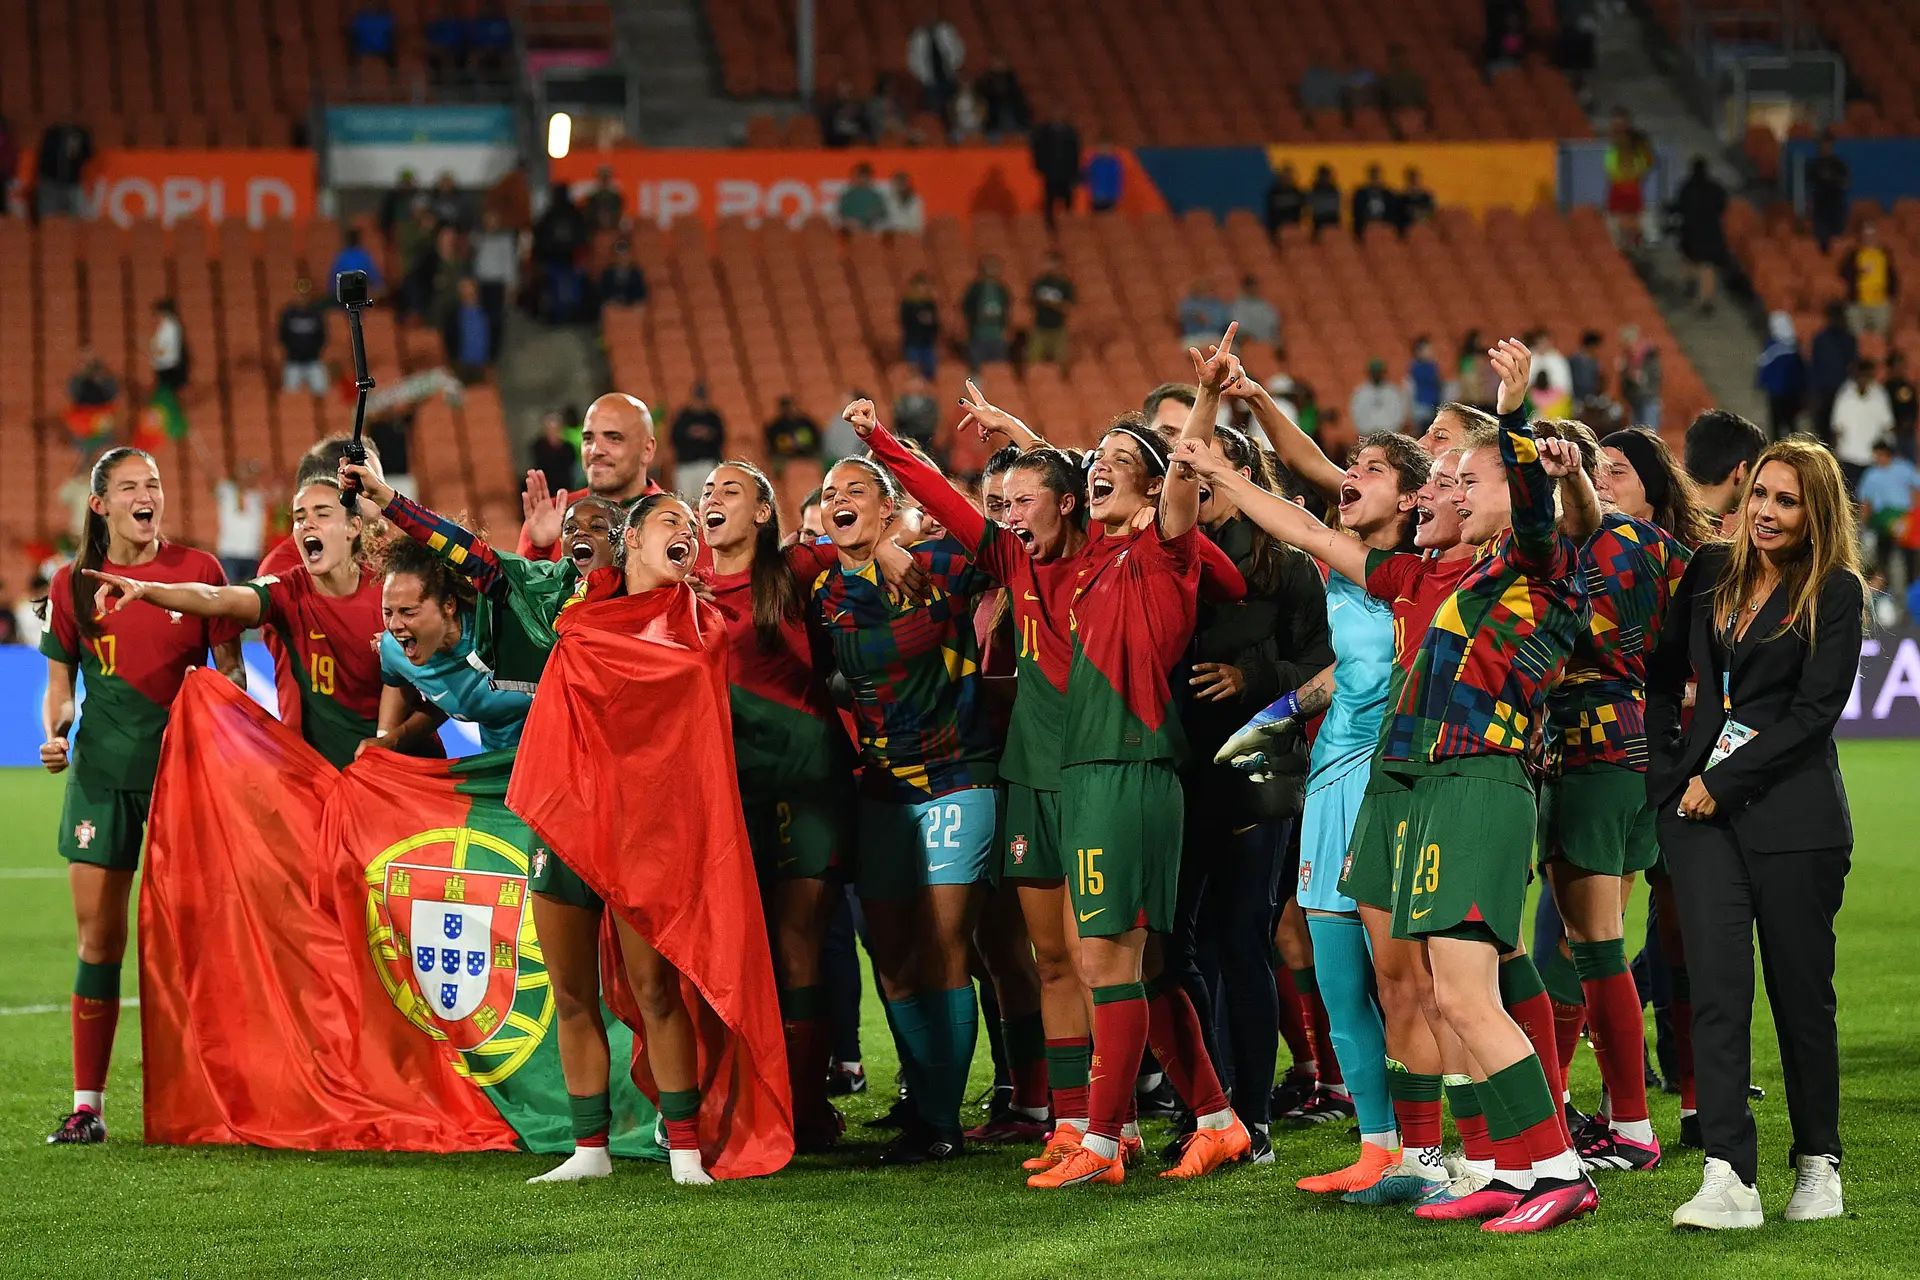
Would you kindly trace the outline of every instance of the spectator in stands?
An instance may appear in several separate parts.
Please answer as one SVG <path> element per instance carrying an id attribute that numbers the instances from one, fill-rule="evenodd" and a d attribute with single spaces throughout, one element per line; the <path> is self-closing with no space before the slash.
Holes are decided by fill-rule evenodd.
<path id="1" fill-rule="evenodd" d="M 1051 228 L 1054 224 L 1056 206 L 1063 211 L 1070 211 L 1075 191 L 1081 179 L 1082 166 L 1081 143 L 1078 131 L 1063 113 L 1057 112 L 1032 131 L 1030 143 L 1033 164 L 1043 183 L 1044 209 L 1047 225 Z"/>
<path id="2" fill-rule="evenodd" d="M 1882 589 L 1893 590 L 1893 570 L 1897 552 L 1901 552 L 1900 529 L 1915 507 L 1916 491 L 1920 491 L 1920 472 L 1911 461 L 1897 454 L 1892 437 L 1883 437 L 1873 443 L 1871 463 L 1860 480 L 1857 488 L 1862 531 L 1871 536 L 1874 568 Z M 1906 584 L 1920 582 L 1920 551 L 1907 548 L 1899 559 L 1904 562 Z"/>
<path id="3" fill-rule="evenodd" d="M 575 205 L 565 184 L 557 182 L 551 185 L 548 205 L 534 228 L 534 255 L 544 274 L 544 309 L 549 318 L 558 323 L 570 323 L 576 318 L 583 302 L 584 283 L 578 262 L 590 238 L 588 224 L 582 211 Z"/>
<path id="4" fill-rule="evenodd" d="M 1316 239 L 1324 229 L 1338 225 L 1341 217 L 1342 197 L 1329 166 L 1321 165 L 1316 171 L 1314 182 L 1307 194 L 1307 208 L 1313 233 Z"/>
<path id="5" fill-rule="evenodd" d="M 327 339 L 327 329 L 323 305 L 312 296 L 310 282 L 303 277 L 295 281 L 294 297 L 281 312 L 278 324 L 278 337 L 283 350 L 283 391 L 290 393 L 305 389 L 315 396 L 324 396 L 330 388 L 330 376 L 322 358 Z"/>
<path id="6" fill-rule="evenodd" d="M 1433 193 L 1423 185 L 1421 172 L 1418 168 L 1410 167 L 1405 170 L 1403 189 L 1395 194 L 1393 208 L 1394 224 L 1403 237 L 1413 224 L 1432 220 L 1436 211 L 1436 202 Z"/>
<path id="7" fill-rule="evenodd" d="M 1773 439 L 1778 440 L 1793 432 L 1805 400 L 1807 385 L 1807 366 L 1802 354 L 1793 319 L 1789 313 L 1776 310 L 1769 315 L 1769 342 L 1757 360 L 1756 385 L 1767 397 L 1769 413 L 1768 429 Z"/>
<path id="8" fill-rule="evenodd" d="M 83 126 L 70 123 L 55 123 L 46 128 L 41 138 L 37 167 L 36 204 L 38 216 L 81 216 L 82 177 L 84 168 L 93 155 L 90 132 Z"/>
<path id="9" fill-rule="evenodd" d="M 854 86 L 850 80 L 843 79 L 838 82 L 832 95 L 822 98 L 817 109 L 817 114 L 822 142 L 828 148 L 840 148 L 868 144 L 874 141 L 875 135 L 869 132 L 868 107 L 856 96 Z"/>
<path id="10" fill-rule="evenodd" d="M 929 382 L 915 373 L 907 378 L 893 404 L 893 429 L 897 434 L 918 444 L 931 455 L 934 449 L 939 427 L 939 409 Z"/>
<path id="11" fill-rule="evenodd" d="M 188 381 L 190 361 L 185 332 L 177 313 L 175 302 L 171 297 L 164 297 L 154 302 L 155 328 L 149 340 L 149 362 L 156 384 L 178 394 Z"/>
<path id="12" fill-rule="evenodd" d="M 1315 64 L 1309 66 L 1302 75 L 1298 90 L 1301 109 L 1306 112 L 1343 110 L 1347 81 L 1347 74 L 1339 68 Z"/>
<path id="13" fill-rule="evenodd" d="M 1536 373 L 1544 374 L 1556 401 L 1566 400 L 1570 402 L 1573 396 L 1573 381 L 1570 360 L 1557 347 L 1549 330 L 1540 328 L 1525 336 L 1523 340 L 1534 352 L 1533 368 Z M 1565 416 L 1563 412 L 1548 416 Z"/>
<path id="14" fill-rule="evenodd" d="M 1579 413 L 1588 405 L 1600 400 L 1603 394 L 1605 380 L 1599 357 L 1603 339 L 1599 331 L 1590 329 L 1582 334 L 1579 349 L 1567 357 L 1574 410 Z"/>
<path id="15" fill-rule="evenodd" d="M 257 460 L 244 460 L 239 465 L 234 476 L 220 479 L 215 486 L 217 521 L 216 553 L 229 583 L 245 582 L 255 576 L 263 550 L 266 531 L 267 508 L 265 498 L 257 482 L 263 467 Z"/>
<path id="16" fill-rule="evenodd" d="M 931 280 L 926 272 L 916 272 L 910 281 L 899 307 L 903 358 L 918 369 L 923 376 L 932 381 L 937 372 L 940 325 L 938 306 L 932 292 Z"/>
<path id="17" fill-rule="evenodd" d="M 470 276 L 458 281 L 456 300 L 447 313 L 443 336 L 448 361 L 463 383 L 471 384 L 483 381 L 494 354 L 494 341 L 488 316 L 480 301 L 477 282 Z"/>
<path id="18" fill-rule="evenodd" d="M 1442 381 L 1440 368 L 1433 355 L 1432 345 L 1428 336 L 1423 334 L 1415 339 L 1406 382 L 1406 396 L 1409 407 L 1408 430 L 1416 436 L 1422 434 L 1433 419 L 1441 402 Z"/>
<path id="19" fill-rule="evenodd" d="M 1680 251 L 1695 271 L 1695 297 L 1702 311 L 1711 314 L 1717 293 L 1718 271 L 1728 256 L 1723 224 L 1728 199 L 1727 191 L 1709 174 L 1707 157 L 1695 156 L 1689 175 L 1676 197 L 1680 220 Z"/>
<path id="20" fill-rule="evenodd" d="M 358 228 L 349 227 L 344 231 L 342 247 L 330 267 L 329 276 L 332 287 L 332 296 L 337 296 L 338 279 L 341 274 L 348 271 L 360 271 L 366 273 L 370 291 L 376 295 L 384 286 L 384 280 L 378 264 L 371 253 L 362 245 Z"/>
<path id="21" fill-rule="evenodd" d="M 689 502 L 698 502 L 708 476 L 721 459 L 725 443 L 724 419 L 708 399 L 705 383 L 695 382 L 691 388 L 688 402 L 680 408 L 673 418 L 669 429 L 675 464 L 674 475 L 674 490 Z"/>
<path id="22" fill-rule="evenodd" d="M 1205 352 L 1209 344 L 1218 342 L 1231 317 L 1229 306 L 1218 295 L 1212 282 L 1205 278 L 1197 278 L 1178 306 L 1177 319 L 1183 347 L 1196 347 Z"/>
<path id="23" fill-rule="evenodd" d="M 962 312 L 968 327 L 968 357 L 971 369 L 977 370 L 984 364 L 1005 361 L 1008 357 L 1007 331 L 1011 312 L 1011 295 L 1001 276 L 1001 263 L 997 257 L 988 254 L 980 259 L 977 274 L 962 298 Z"/>
<path id="24" fill-rule="evenodd" d="M 452 73 L 466 70 L 469 58 L 467 23 L 461 18 L 450 13 L 427 22 L 422 31 L 428 69 L 438 78 L 449 78 Z"/>
<path id="25" fill-rule="evenodd" d="M 1397 42 L 1389 45 L 1387 70 L 1380 79 L 1379 88 L 1382 107 L 1390 112 L 1406 109 L 1425 111 L 1428 104 L 1427 83 L 1417 70 L 1409 64 L 1405 47 Z"/>
<path id="26" fill-rule="evenodd" d="M 1622 327 L 1620 338 L 1621 352 L 1618 369 L 1620 393 L 1634 425 L 1643 425 L 1657 432 L 1660 428 L 1663 412 L 1663 371 L 1659 350 L 1650 342 L 1642 339 L 1637 326 L 1630 324 Z"/>
<path id="27" fill-rule="evenodd" d="M 911 175 L 903 171 L 895 174 L 885 193 L 886 206 L 884 225 L 887 230 L 895 233 L 917 236 L 925 232 L 926 218 L 924 201 L 915 188 Z"/>
<path id="28" fill-rule="evenodd" d="M 944 18 L 937 5 L 930 9 L 926 20 L 909 34 L 906 51 L 908 69 L 922 87 L 922 102 L 924 109 L 944 117 L 958 84 L 966 52 L 965 44 L 957 28 Z"/>
<path id="29" fill-rule="evenodd" d="M 986 112 L 985 105 L 971 85 L 963 82 L 957 90 L 952 100 L 949 111 L 950 124 L 949 139 L 954 145 L 963 144 L 981 137 L 985 128 Z"/>
<path id="30" fill-rule="evenodd" d="M 403 221 L 412 221 L 414 205 L 424 197 L 417 186 L 414 172 L 410 169 L 404 169 L 399 173 L 395 186 L 383 193 L 378 209 L 377 223 L 384 238 L 393 243 L 397 232 Z"/>
<path id="31" fill-rule="evenodd" d="M 1895 421 L 1894 439 L 1896 450 L 1902 457 L 1914 459 L 1916 448 L 1916 424 L 1920 419 L 1920 400 L 1916 396 L 1916 386 L 1906 375 L 1906 359 L 1904 353 L 1896 350 L 1889 353 L 1886 359 L 1886 376 L 1883 382 L 1891 404 Z"/>
<path id="32" fill-rule="evenodd" d="M 884 145 L 889 137 L 905 131 L 909 122 L 901 96 L 905 81 L 893 73 L 883 70 L 877 74 L 873 93 L 864 106 L 864 140 L 869 143 Z M 842 91 L 851 94 L 851 83 L 842 81 Z M 835 145 L 856 145 L 853 143 L 840 143 Z"/>
<path id="33" fill-rule="evenodd" d="M 1269 236 L 1277 241 L 1283 227 L 1298 227 L 1306 210 L 1306 195 L 1298 186 L 1294 165 L 1287 163 L 1274 175 L 1266 194 L 1264 222 Z"/>
<path id="34" fill-rule="evenodd" d="M 1840 274 L 1848 289 L 1849 324 L 1856 333 L 1886 334 L 1890 327 L 1893 305 L 1899 294 L 1899 280 L 1893 259 L 1881 243 L 1877 222 L 1864 222 L 1860 227 L 1858 243 L 1841 262 Z"/>
<path id="35" fill-rule="evenodd" d="M 1806 172 L 1811 229 L 1822 253 L 1826 253 L 1832 241 L 1844 233 L 1848 223 L 1850 175 L 1849 166 L 1836 153 L 1831 129 L 1820 136 L 1815 159 L 1809 163 Z"/>
<path id="36" fill-rule="evenodd" d="M 1814 432 L 1831 445 L 1833 439 L 1832 414 L 1835 399 L 1845 384 L 1859 354 L 1858 341 L 1848 324 L 1848 309 L 1844 303 L 1832 302 L 1827 306 L 1827 324 L 1815 334 L 1811 344 L 1808 378 L 1812 399 Z"/>
<path id="37" fill-rule="evenodd" d="M 1064 364 L 1066 359 L 1068 319 L 1076 301 L 1075 285 L 1065 271 L 1063 260 L 1058 252 L 1050 250 L 1045 256 L 1041 272 L 1032 282 L 1030 296 L 1034 319 L 1026 350 L 1027 361 L 1032 364 Z"/>
<path id="38" fill-rule="evenodd" d="M 591 231 L 618 231 L 622 225 L 624 209 L 623 194 L 614 178 L 611 166 L 601 165 L 597 170 L 595 182 L 580 205 Z"/>
<path id="39" fill-rule="evenodd" d="M 30 577 L 26 594 L 13 606 L 17 642 L 32 647 L 38 647 L 45 628 L 41 605 L 47 598 L 50 587 L 49 579 L 44 570 L 36 568 Z"/>
<path id="40" fill-rule="evenodd" d="M 1484 7 L 1484 30 L 1483 61 L 1488 71 L 1518 64 L 1527 52 L 1527 17 L 1525 0 L 1486 0 Z"/>
<path id="41" fill-rule="evenodd" d="M 489 207 L 483 214 L 480 231 L 473 237 L 473 273 L 478 283 L 482 305 L 487 310 L 491 328 L 497 343 L 504 335 L 504 322 L 508 300 L 516 295 L 518 287 L 521 246 L 519 233 L 506 227 L 499 209 Z"/>
<path id="42" fill-rule="evenodd" d="M 780 396 L 778 403 L 778 413 L 765 429 L 767 448 L 777 474 L 784 470 L 789 462 L 804 459 L 819 460 L 822 440 L 819 425 L 799 408 L 791 396 Z"/>
<path id="43" fill-rule="evenodd" d="M 1470 328 L 1464 335 L 1456 361 L 1451 393 L 1447 398 L 1483 409 L 1495 402 L 1489 393 L 1483 370 L 1487 363 L 1486 346 L 1476 328 Z"/>
<path id="44" fill-rule="evenodd" d="M 533 441 L 531 448 L 531 469 L 539 472 L 545 477 L 550 492 L 555 493 L 576 488 L 577 482 L 578 447 L 565 437 L 565 423 L 560 413 L 550 411 L 543 416 L 540 435 Z"/>
<path id="45" fill-rule="evenodd" d="M 461 283 L 470 277 L 470 267 L 462 237 L 452 226 L 442 226 L 435 236 L 431 252 L 423 261 L 420 277 L 419 297 L 423 300 L 422 318 L 435 325 L 444 325 L 448 317 L 459 304 Z"/>
<path id="46" fill-rule="evenodd" d="M 395 241 L 401 272 L 396 308 L 402 318 L 430 315 L 433 283 L 437 263 L 434 245 L 438 226 L 425 195 L 416 200 L 398 228 Z"/>
<path id="47" fill-rule="evenodd" d="M 1350 399 L 1349 416 L 1353 428 L 1361 435 L 1376 431 L 1402 431 L 1408 420 L 1408 406 L 1406 398 L 1399 386 L 1388 380 L 1385 361 L 1375 357 L 1369 363 L 1366 379 L 1354 390 Z"/>
<path id="48" fill-rule="evenodd" d="M 868 231 L 879 230 L 887 221 L 887 205 L 885 195 L 874 185 L 872 167 L 864 162 L 854 166 L 849 184 L 842 192 L 837 203 L 837 216 L 842 230 L 857 228 Z"/>
<path id="49" fill-rule="evenodd" d="M 451 172 L 443 171 L 436 180 L 428 202 L 434 217 L 441 228 L 450 226 L 463 233 L 469 230 L 471 225 L 471 205 L 467 195 L 459 189 L 455 176 Z"/>
<path id="50" fill-rule="evenodd" d="M 1366 182 L 1353 191 L 1351 199 L 1353 231 L 1356 237 L 1362 236 L 1368 226 L 1376 223 L 1397 225 L 1394 193 L 1384 184 L 1381 165 L 1368 165 Z"/>
<path id="51" fill-rule="evenodd" d="M 1873 446 L 1894 429 L 1894 419 L 1890 398 L 1875 378 L 1876 364 L 1870 359 L 1862 358 L 1855 361 L 1851 379 L 1839 390 L 1833 405 L 1831 419 L 1834 454 L 1839 460 L 1851 491 L 1856 491 L 1859 480 L 1873 460 Z"/>
<path id="52" fill-rule="evenodd" d="M 1613 113 L 1609 143 L 1604 155 L 1604 167 L 1608 182 L 1606 213 L 1615 243 L 1623 249 L 1639 246 L 1643 233 L 1642 222 L 1645 205 L 1644 185 L 1654 161 L 1650 140 L 1634 125 L 1627 109 L 1619 108 Z"/>
<path id="53" fill-rule="evenodd" d="M 1105 213 L 1117 206 L 1122 198 L 1124 187 L 1124 165 L 1119 151 L 1114 147 L 1108 134 L 1102 131 L 1093 152 L 1086 162 L 1085 175 L 1090 210 L 1094 213 Z"/>
<path id="54" fill-rule="evenodd" d="M 1238 333 L 1239 339 L 1278 344 L 1280 338 L 1280 316 L 1275 307 L 1262 295 L 1259 281 L 1256 276 L 1249 274 L 1242 277 L 1239 294 L 1231 306 L 1229 318 L 1239 326 Z"/>
<path id="55" fill-rule="evenodd" d="M 630 243 L 624 239 L 614 243 L 613 259 L 603 271 L 599 280 L 598 295 L 602 306 L 635 307 L 645 305 L 649 296 L 648 283 L 643 269 L 632 256 Z"/>
<path id="56" fill-rule="evenodd" d="M 76 408 L 91 409 L 110 407 L 118 400 L 120 388 L 118 379 L 107 367 L 91 346 L 81 348 L 78 366 L 69 379 L 68 387 L 70 403 Z"/>
<path id="57" fill-rule="evenodd" d="M 396 19 L 391 11 L 383 9 L 363 9 L 353 15 L 348 24 L 349 50 L 355 59 L 372 58 L 385 62 L 389 67 L 397 66 Z"/>
<path id="58" fill-rule="evenodd" d="M 412 498 L 416 491 L 410 468 L 410 443 L 417 410 L 410 408 L 399 413 L 382 417 L 366 424 L 366 434 L 381 461 L 388 484 L 398 492 Z"/>
<path id="59" fill-rule="evenodd" d="M 19 145 L 9 121 L 0 115 L 0 217 L 12 211 L 16 188 L 20 157 Z"/>
<path id="60" fill-rule="evenodd" d="M 1008 135 L 1023 134 L 1029 129 L 1031 122 L 1030 108 L 1024 91 L 1014 71 L 1003 56 L 996 55 L 974 86 L 985 110 L 984 132 L 989 141 L 998 142 Z"/>

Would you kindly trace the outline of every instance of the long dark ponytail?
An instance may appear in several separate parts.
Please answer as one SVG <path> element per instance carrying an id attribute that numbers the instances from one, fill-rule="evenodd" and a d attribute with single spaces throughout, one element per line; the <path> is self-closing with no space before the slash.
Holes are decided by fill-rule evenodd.
<path id="1" fill-rule="evenodd" d="M 1249 436 L 1230 426 L 1215 428 L 1215 437 L 1231 467 L 1248 472 L 1252 483 L 1261 489 L 1278 495 L 1279 491 L 1272 465 L 1265 452 Z M 1272 594 L 1279 589 L 1288 548 L 1255 522 L 1248 520 L 1254 534 L 1246 577 L 1251 590 L 1262 595 Z"/>
<path id="2" fill-rule="evenodd" d="M 95 582 L 86 576 L 86 570 L 99 570 L 106 564 L 109 545 L 109 531 L 106 517 L 88 505 L 78 554 L 70 569 L 69 587 L 72 607 L 78 632 L 83 639 L 98 639 L 101 632 L 94 613 Z M 89 490 L 91 496 L 105 498 L 112 471 L 122 462 L 131 458 L 140 458 L 151 464 L 155 460 L 145 451 L 129 445 L 109 449 L 98 458 L 90 471 Z"/>
<path id="3" fill-rule="evenodd" d="M 803 615 L 802 588 L 789 565 L 783 543 L 779 513 L 771 480 L 756 466 L 746 461 L 726 460 L 718 466 L 734 469 L 749 479 L 754 487 L 756 503 L 767 506 L 772 513 L 767 521 L 756 524 L 749 574 L 752 613 L 757 641 L 762 651 L 775 651 L 782 645 L 782 627 Z"/>

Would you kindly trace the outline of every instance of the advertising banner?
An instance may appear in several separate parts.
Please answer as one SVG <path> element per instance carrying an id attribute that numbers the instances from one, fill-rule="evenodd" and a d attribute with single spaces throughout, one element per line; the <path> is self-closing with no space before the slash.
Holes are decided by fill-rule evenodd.
<path id="1" fill-rule="evenodd" d="M 110 220 L 124 228 L 144 219 L 156 219 L 166 228 L 192 218 L 215 222 L 238 217 L 255 229 L 276 218 L 304 224 L 314 212 L 316 187 L 315 156 L 310 150 L 286 148 L 106 149 L 87 167 L 82 189 L 84 217 Z"/>
<path id="2" fill-rule="evenodd" d="M 329 181 L 340 186 L 390 186 L 404 169 L 416 172 L 424 185 L 443 173 L 451 173 L 462 186 L 486 186 L 519 165 L 518 133 L 514 111 L 507 106 L 388 106 L 328 107 L 324 116 Z"/>
<path id="3" fill-rule="evenodd" d="M 1506 206 L 1522 212 L 1556 200 L 1558 145 L 1552 141 L 1520 142 L 1333 144 L 1274 145 L 1268 148 L 1268 161 L 1276 173 L 1283 164 L 1292 164 L 1302 189 L 1310 185 L 1319 166 L 1328 166 L 1344 195 L 1365 182 L 1369 166 L 1380 165 L 1384 182 L 1394 190 L 1402 186 L 1406 169 L 1417 169 L 1439 205 L 1464 207 L 1478 214 L 1493 206 Z"/>
<path id="4" fill-rule="evenodd" d="M 636 217 L 664 227 L 689 216 L 711 225 L 724 218 L 740 217 L 752 225 L 776 220 L 796 226 L 815 216 L 831 216 L 856 164 L 870 164 L 877 184 L 884 185 L 897 173 L 909 174 L 929 217 L 995 212 L 1005 215 L 1042 208 L 1042 185 L 1025 147 L 942 149 L 750 149 L 724 150 L 631 148 L 608 151 L 576 151 L 548 166 L 553 178 L 583 188 L 593 182 L 601 166 L 609 167 Z M 1120 210 L 1131 212 L 1158 211 L 1168 206 L 1131 153 L 1122 153 L 1125 172 Z"/>

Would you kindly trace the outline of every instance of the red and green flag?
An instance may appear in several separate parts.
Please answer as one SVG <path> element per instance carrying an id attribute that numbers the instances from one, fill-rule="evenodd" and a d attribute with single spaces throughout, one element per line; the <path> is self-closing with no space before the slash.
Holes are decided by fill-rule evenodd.
<path id="1" fill-rule="evenodd" d="M 138 447 L 153 453 L 162 443 L 182 441 L 189 434 L 189 424 L 177 391 L 163 386 L 156 389 L 141 412 L 133 443 Z"/>

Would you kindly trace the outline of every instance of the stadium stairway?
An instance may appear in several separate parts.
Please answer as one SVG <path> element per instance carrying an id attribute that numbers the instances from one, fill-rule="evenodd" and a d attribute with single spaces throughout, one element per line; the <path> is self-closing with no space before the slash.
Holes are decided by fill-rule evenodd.
<path id="1" fill-rule="evenodd" d="M 638 106 L 639 141 L 648 146 L 735 146 L 746 139 L 748 117 L 756 113 L 792 111 L 794 104 L 726 98 L 720 92 L 720 73 L 699 0 L 613 0 L 617 57 L 639 79 Z"/>
<path id="2" fill-rule="evenodd" d="M 496 368 L 496 382 L 512 459 L 519 475 L 527 468 L 531 444 L 546 413 L 570 404 L 583 411 L 592 400 L 611 385 L 597 330 L 582 326 L 553 326 L 537 322 L 516 311 L 508 316 L 506 340 Z"/>
<path id="3" fill-rule="evenodd" d="M 1718 304 L 1711 314 L 1701 312 L 1690 298 L 1691 270 L 1671 241 L 1646 248 L 1634 257 L 1635 266 L 1665 318 L 1674 339 L 1695 368 L 1717 407 L 1736 412 L 1754 422 L 1766 422 L 1766 400 L 1754 385 L 1755 362 L 1765 340 L 1751 299 L 1733 297 L 1723 286 Z"/>

